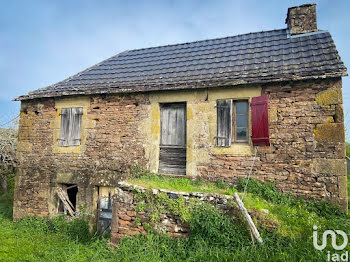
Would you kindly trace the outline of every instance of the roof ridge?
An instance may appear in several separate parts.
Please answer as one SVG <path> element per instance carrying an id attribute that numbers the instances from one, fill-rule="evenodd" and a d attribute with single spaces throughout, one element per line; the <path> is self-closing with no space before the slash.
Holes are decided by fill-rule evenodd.
<path id="1" fill-rule="evenodd" d="M 336 58 L 338 54 L 336 51 L 326 52 L 323 51 L 325 50 L 315 49 L 318 53 L 307 55 L 301 52 L 297 53 L 299 55 L 292 58 L 283 59 L 283 58 L 272 60 L 272 57 L 275 57 L 279 55 L 263 56 L 265 57 L 255 58 L 256 59 L 270 58 L 267 60 L 271 60 L 271 61 L 256 63 L 258 62 L 244 62 L 243 64 L 239 65 L 234 65 L 236 66 L 249 65 L 267 63 L 272 63 L 272 62 L 276 63 L 282 61 L 299 60 L 305 58 L 323 55 L 327 55 L 329 56 L 334 55 Z M 139 67 L 124 67 L 118 69 L 125 69 L 132 68 L 135 70 L 126 71 L 124 72 L 124 70 L 119 70 L 118 73 L 129 73 L 137 72 L 156 71 L 160 71 L 158 70 L 153 68 L 140 70 L 142 69 L 137 70 L 135 69 Z M 182 71 L 191 71 L 190 67 L 201 65 L 206 63 L 190 63 L 192 64 L 186 66 L 186 69 L 183 69 Z M 174 64 L 184 63 L 182 62 L 174 62 L 171 67 L 170 65 L 167 69 L 177 68 L 180 66 Z M 238 58 L 236 59 L 226 59 L 225 62 L 231 62 L 243 60 Z M 93 75 L 97 75 L 102 76 L 102 75 L 106 75 L 108 74 L 100 73 L 96 73 L 92 74 L 89 74 L 89 76 Z M 222 61 L 214 61 L 210 63 L 213 64 L 218 64 L 224 62 Z M 217 58 L 207 58 L 213 60 Z M 170 63 L 162 63 L 164 64 L 168 64 Z M 222 56 L 225 57 L 230 57 L 228 56 Z M 104 69 L 99 69 L 102 70 L 106 70 Z M 182 72 L 181 71 L 176 71 L 178 72 Z M 85 79 L 83 78 L 82 78 L 83 81 Z M 320 58 L 317 59 L 321 60 Z M 201 59 L 196 59 L 199 60 Z"/>
<path id="2" fill-rule="evenodd" d="M 129 57 L 136 57 L 140 55 L 141 54 L 133 54 L 132 51 L 147 50 L 166 47 L 170 46 L 174 46 L 178 45 L 179 46 L 184 44 L 173 44 L 175 45 L 160 46 L 141 49 L 137 49 L 129 50 L 129 54 L 122 57 L 122 58 Z M 223 45 L 231 43 L 238 43 L 233 46 L 238 46 L 242 43 L 248 41 L 246 40 L 241 40 L 237 41 L 232 41 L 224 43 L 219 43 L 208 45 L 206 46 L 214 47 L 219 45 Z M 148 57 L 157 56 L 155 55 L 150 55 L 152 54 L 165 53 L 169 53 L 169 50 L 165 51 L 160 51 L 148 52 L 147 55 L 142 57 Z M 275 40 L 273 42 L 288 41 L 287 35 L 286 34 L 286 39 L 282 38 Z M 185 47 L 184 48 L 180 48 L 172 50 L 171 51 L 179 50 L 184 49 L 190 49 Z M 217 39 L 210 39 L 206 40 L 200 40 L 203 41 L 210 41 L 219 40 Z M 303 36 L 299 36 L 299 39 L 305 38 L 309 35 L 305 35 Z M 267 42 L 265 41 L 256 41 L 258 42 L 254 42 L 254 44 Z M 318 35 L 326 33 L 330 33 L 326 31 L 323 32 L 320 32 Z M 257 37 L 253 39 L 264 39 L 264 37 Z M 191 44 L 196 42 L 189 42 L 185 44 Z M 177 52 L 180 53 L 187 53 L 185 52 Z M 226 37 L 229 38 L 234 37 L 232 36 L 230 37 Z M 200 50 L 196 52 L 200 52 L 202 50 Z M 129 60 L 133 59 L 134 58 L 130 58 Z M 265 46 L 271 46 L 269 45 L 265 44 L 267 45 Z M 205 49 L 209 49 L 211 48 L 207 48 Z M 230 47 L 229 45 L 227 48 Z M 325 38 L 327 37 L 322 37 Z M 223 39 L 225 38 L 220 38 Z M 127 60 L 129 59 L 124 59 Z"/>
<path id="3" fill-rule="evenodd" d="M 137 51 L 153 49 L 164 47 L 178 46 L 183 45 L 197 43 L 203 42 L 210 41 L 220 40 L 229 38 L 242 36 L 245 35 L 255 34 L 268 32 L 279 31 L 287 30 L 287 28 L 283 28 L 281 29 L 277 29 L 262 31 L 253 32 L 242 34 L 234 35 L 223 37 L 212 38 L 194 41 L 190 41 L 186 42 L 173 44 L 163 45 L 156 46 L 143 48 L 138 48 L 129 50 L 127 50 L 131 52 L 133 51 Z"/>
<path id="4" fill-rule="evenodd" d="M 252 47 L 244 49 L 245 48 L 239 48 L 233 51 L 250 50 L 263 49 L 268 46 L 271 47 L 280 47 L 272 50 L 275 51 L 284 50 L 285 48 L 280 45 L 277 44 L 273 45 L 267 45 L 259 47 Z M 118 65 L 119 66 L 127 64 L 129 65 L 132 64 L 138 64 L 138 62 L 133 62 L 138 60 L 136 59 L 138 58 L 131 58 L 123 60 L 122 59 L 123 63 L 118 63 L 116 64 L 114 63 L 107 66 L 111 66 L 110 67 Z M 155 61 L 160 61 L 159 57 L 165 56 L 167 56 L 162 54 L 158 56 L 149 56 L 145 57 L 149 59 L 143 63 L 151 63 Z M 219 52 L 211 52 L 203 54 L 202 56 L 208 56 L 214 54 L 221 54 L 229 52 L 230 51 L 221 51 Z M 304 44 L 294 48 L 298 49 L 303 48 L 308 46 L 308 44 Z M 113 69 L 105 68 L 95 68 L 95 70 L 114 70 L 114 67 Z M 201 51 L 191 51 L 193 52 L 187 51 L 189 52 L 182 52 L 178 54 L 194 53 L 199 52 Z M 247 54 L 261 53 L 268 52 L 266 51 L 258 51 L 254 52 L 250 52 Z M 314 50 L 319 50 L 318 46 L 313 46 L 309 49 Z M 330 40 L 327 42 L 323 42 L 329 44 L 331 47 L 333 42 Z M 189 57 L 184 55 L 182 56 L 177 56 L 177 58 L 187 58 Z M 157 63 L 157 65 L 164 64 L 168 64 L 168 62 L 159 62 L 161 63 Z M 304 41 L 300 41 L 299 43 L 308 43 L 308 40 Z M 134 66 L 130 66 L 128 67 L 119 67 L 122 68 L 130 68 Z M 187 59 L 188 61 L 192 61 L 194 59 Z M 225 57 L 230 55 L 223 56 L 225 55 L 219 56 L 221 57 Z M 173 62 L 175 63 L 179 63 L 184 61 L 179 61 L 181 62 Z M 150 58 L 155 58 L 154 57 L 159 59 L 152 59 Z M 212 50 L 209 48 L 205 50 Z M 215 59 L 213 58 L 207 58 L 210 59 Z M 287 43 L 291 45 L 293 44 Z M 230 47 L 226 47 L 224 48 L 228 48 Z M 200 58 L 196 59 L 199 60 Z M 170 60 L 172 59 L 167 59 Z M 105 66 L 107 65 L 102 65 Z"/>

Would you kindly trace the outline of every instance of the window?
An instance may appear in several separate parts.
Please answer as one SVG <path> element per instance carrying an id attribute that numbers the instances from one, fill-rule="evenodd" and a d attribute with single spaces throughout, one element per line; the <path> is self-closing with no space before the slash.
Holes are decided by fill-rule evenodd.
<path id="1" fill-rule="evenodd" d="M 230 99 L 226 100 L 217 100 L 217 131 L 216 142 L 217 146 L 224 147 L 228 147 L 234 142 L 248 142 L 248 107 L 249 105 L 248 100 L 233 100 Z"/>
<path id="2" fill-rule="evenodd" d="M 61 111 L 61 122 L 60 133 L 58 141 L 58 145 L 61 146 L 77 146 L 81 144 L 80 129 L 81 131 L 81 121 L 83 112 L 83 108 L 62 108 Z"/>
<path id="3" fill-rule="evenodd" d="M 248 101 L 233 101 L 233 133 L 234 133 L 233 137 L 233 141 L 238 142 L 247 142 L 248 140 Z"/>

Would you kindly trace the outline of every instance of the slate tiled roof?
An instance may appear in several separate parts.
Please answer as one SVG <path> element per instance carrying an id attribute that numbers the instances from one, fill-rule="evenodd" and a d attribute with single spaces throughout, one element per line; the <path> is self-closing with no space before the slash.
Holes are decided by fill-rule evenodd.
<path id="1" fill-rule="evenodd" d="M 209 40 L 126 51 L 112 57 L 65 80 L 53 85 L 31 92 L 27 95 L 21 96 L 16 100 L 23 100 L 37 98 L 81 94 L 132 92 L 159 90 L 198 88 L 212 86 L 220 86 L 279 81 L 347 76 L 346 69 L 339 56 L 331 35 L 325 31 L 289 37 L 287 29 L 281 29 L 234 36 Z"/>

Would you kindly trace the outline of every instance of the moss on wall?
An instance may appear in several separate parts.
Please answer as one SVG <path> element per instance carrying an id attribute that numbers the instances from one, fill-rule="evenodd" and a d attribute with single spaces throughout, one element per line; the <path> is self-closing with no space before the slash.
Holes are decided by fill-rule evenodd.
<path id="1" fill-rule="evenodd" d="M 329 88 L 329 89 L 319 92 L 316 96 L 316 102 L 322 105 L 327 105 L 342 104 L 342 90 L 339 88 Z"/>

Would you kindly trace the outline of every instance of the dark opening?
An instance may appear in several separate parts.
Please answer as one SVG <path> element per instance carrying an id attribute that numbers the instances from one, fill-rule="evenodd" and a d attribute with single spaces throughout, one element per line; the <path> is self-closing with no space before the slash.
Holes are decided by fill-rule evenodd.
<path id="1" fill-rule="evenodd" d="M 76 185 L 72 185 L 66 184 L 67 188 L 67 192 L 69 199 L 72 204 L 74 208 L 75 210 L 76 208 L 76 198 L 78 190 L 78 187 Z"/>

